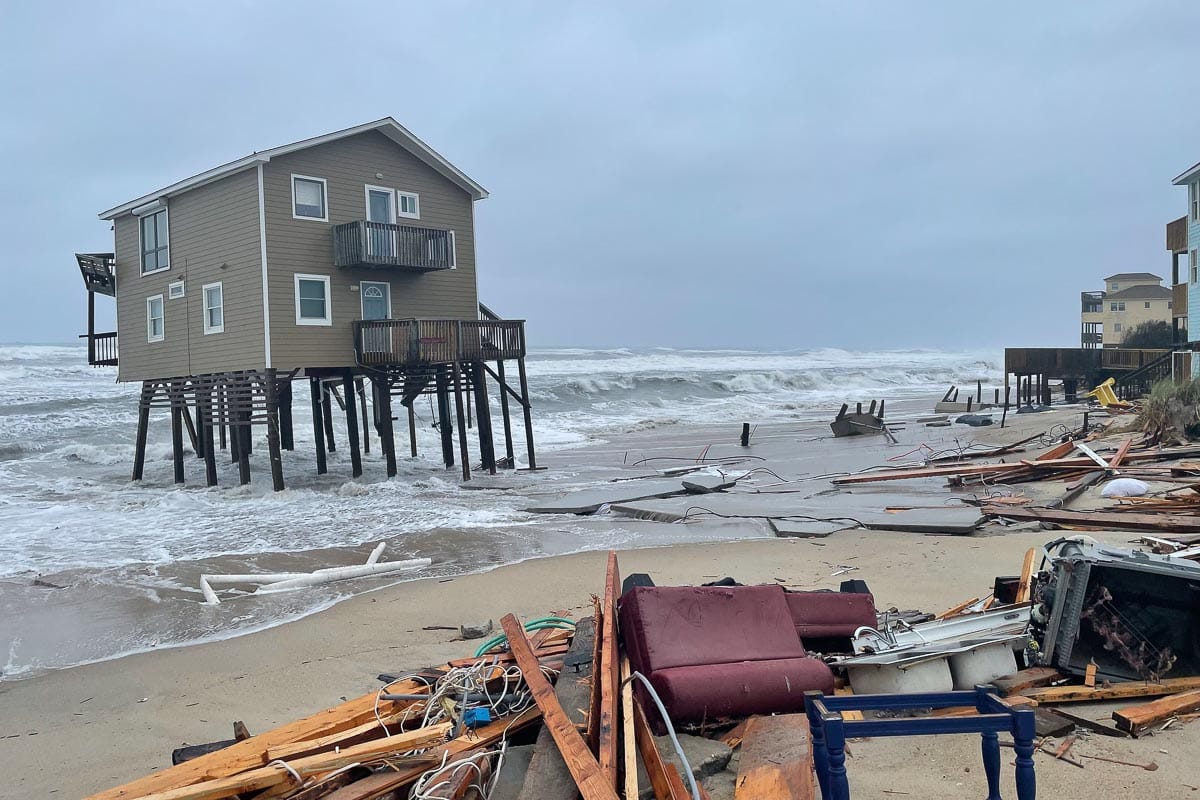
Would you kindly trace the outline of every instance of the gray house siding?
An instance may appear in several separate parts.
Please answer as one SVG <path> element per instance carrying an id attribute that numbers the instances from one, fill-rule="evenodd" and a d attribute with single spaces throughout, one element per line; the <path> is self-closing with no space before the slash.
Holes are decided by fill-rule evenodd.
<path id="1" fill-rule="evenodd" d="M 120 381 L 131 381 L 184 376 L 222 371 L 265 367 L 257 180 L 257 170 L 250 169 L 168 200 L 170 269 L 148 275 L 141 275 L 138 218 L 129 213 L 113 220 L 117 266 L 117 300 Z M 221 282 L 224 302 L 224 333 L 204 334 L 202 285 Z M 159 294 L 164 295 L 165 337 L 161 342 L 147 342 L 146 298 Z M 168 297 L 168 283 L 185 281 L 185 297 L 173 300 Z"/>
<path id="2" fill-rule="evenodd" d="M 470 195 L 380 133 L 372 131 L 272 159 L 264 168 L 264 178 L 272 353 L 272 366 L 279 369 L 350 366 L 354 364 L 352 321 L 362 319 L 359 281 L 379 281 L 391 284 L 391 317 L 478 319 L 472 205 Z M 420 220 L 399 218 L 401 224 L 455 230 L 457 269 L 430 273 L 408 273 L 399 269 L 335 268 L 332 262 L 332 227 L 337 224 L 366 218 L 365 186 L 370 184 L 419 194 Z M 330 276 L 332 326 L 296 325 L 295 273 Z M 292 173 L 325 179 L 327 187 L 328 222 L 292 218 Z"/>

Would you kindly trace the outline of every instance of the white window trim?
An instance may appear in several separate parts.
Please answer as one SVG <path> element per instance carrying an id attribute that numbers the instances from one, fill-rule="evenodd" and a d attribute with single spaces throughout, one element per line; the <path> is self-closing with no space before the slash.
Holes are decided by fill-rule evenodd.
<path id="1" fill-rule="evenodd" d="M 163 294 L 146 297 L 146 320 L 147 342 L 150 343 L 165 341 L 165 299 Z M 153 336 L 151 321 L 151 303 L 156 300 L 159 301 L 161 311 L 162 329 L 162 333 L 157 336 Z"/>
<path id="2" fill-rule="evenodd" d="M 293 173 L 290 178 L 292 214 L 292 217 L 299 220 L 328 223 L 329 219 L 329 200 L 327 180 L 323 178 Z M 322 183 L 323 205 L 324 215 L 321 217 L 315 217 L 296 214 L 296 204 L 295 179 L 300 179 Z"/>
<path id="3" fill-rule="evenodd" d="M 333 300 L 331 290 L 330 277 L 325 275 L 294 273 L 294 285 L 296 324 L 306 326 L 332 326 L 332 304 Z M 325 295 L 326 301 L 325 305 L 326 315 L 323 319 L 305 318 L 301 317 L 301 310 L 299 288 L 301 280 L 323 281 L 325 288 Z"/>
<path id="4" fill-rule="evenodd" d="M 168 283 L 168 299 L 180 299 L 186 297 L 186 288 L 184 279 Z M 176 289 L 178 289 L 178 293 L 176 295 Z"/>
<path id="5" fill-rule="evenodd" d="M 389 320 L 392 316 L 392 296 L 390 282 L 378 281 L 360 281 L 359 287 L 360 299 L 360 318 L 365 320 L 365 285 L 376 285 L 386 287 L 385 292 L 387 303 L 387 316 Z"/>
<path id="6" fill-rule="evenodd" d="M 454 230 L 449 230 L 448 232 L 450 253 L 450 269 L 457 269 L 456 246 L 456 239 Z"/>
<path id="7" fill-rule="evenodd" d="M 420 202 L 419 193 L 396 190 L 395 210 L 398 217 L 411 219 L 420 219 Z M 400 210 L 400 197 L 408 197 L 412 199 L 416 208 L 416 213 L 405 213 Z"/>
<path id="8" fill-rule="evenodd" d="M 223 282 L 213 282 L 215 283 L 206 284 L 201 287 L 201 306 L 204 335 L 219 334 L 224 332 L 224 311 Z M 210 326 L 209 321 L 209 307 L 207 302 L 208 290 L 214 288 L 220 289 L 221 299 L 221 324 L 218 326 Z"/>
<path id="9" fill-rule="evenodd" d="M 142 276 L 156 274 L 170 269 L 171 256 L 169 211 L 166 205 L 160 203 L 148 209 L 141 214 L 135 215 L 139 236 L 138 258 L 139 262 L 139 271 Z M 142 221 L 143 217 L 155 215 L 161 211 L 164 215 L 167 231 L 167 266 L 144 272 L 144 247 Z"/>
<path id="10" fill-rule="evenodd" d="M 391 217 L 390 224 L 396 224 L 398 212 L 398 199 L 397 192 L 394 188 L 367 184 L 364 188 L 364 219 L 369 220 L 370 204 L 370 195 L 371 191 L 387 193 L 391 195 Z"/>

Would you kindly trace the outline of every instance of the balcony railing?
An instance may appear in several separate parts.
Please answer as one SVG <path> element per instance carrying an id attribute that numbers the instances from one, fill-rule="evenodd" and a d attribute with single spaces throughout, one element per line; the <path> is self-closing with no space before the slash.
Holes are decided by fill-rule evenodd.
<path id="1" fill-rule="evenodd" d="M 395 268 L 422 271 L 432 271 L 456 268 L 454 231 L 360 220 L 335 226 L 333 230 L 334 266 L 341 267 Z"/>
<path id="2" fill-rule="evenodd" d="M 1172 285 L 1172 317 L 1188 317 L 1188 284 L 1184 283 L 1180 283 Z"/>
<path id="3" fill-rule="evenodd" d="M 354 322 L 354 346 L 358 363 L 370 366 L 397 366 L 424 365 L 464 361 L 494 360 L 524 358 L 526 350 L 523 320 L 364 320 Z"/>
<path id="4" fill-rule="evenodd" d="M 89 335 L 85 333 L 78 338 L 88 339 L 88 364 L 94 366 L 118 366 L 118 341 L 116 332 L 106 332 Z"/>
<path id="5" fill-rule="evenodd" d="M 1169 252 L 1176 253 L 1182 253 L 1188 251 L 1188 221 L 1186 215 L 1169 223 L 1166 226 L 1166 248 Z"/>
<path id="6" fill-rule="evenodd" d="M 1098 313 L 1103 311 L 1103 303 L 1105 296 L 1105 292 L 1101 291 L 1094 292 L 1081 292 L 1081 299 L 1082 313 Z"/>

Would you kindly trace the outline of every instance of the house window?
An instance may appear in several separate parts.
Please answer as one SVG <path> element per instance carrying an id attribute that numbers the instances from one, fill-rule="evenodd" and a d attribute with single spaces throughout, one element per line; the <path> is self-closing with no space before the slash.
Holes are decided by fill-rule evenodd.
<path id="1" fill-rule="evenodd" d="M 1115 282 L 1113 282 L 1110 287 L 1110 291 L 1117 291 L 1119 288 L 1119 283 Z"/>
<path id="2" fill-rule="evenodd" d="M 1196 284 L 1198 281 L 1198 251 L 1194 249 L 1191 250 L 1189 255 L 1190 261 L 1190 280 L 1192 284 Z"/>
<path id="3" fill-rule="evenodd" d="M 398 211 L 398 216 L 406 218 L 419 219 L 420 215 L 419 210 L 419 196 L 414 193 L 401 192 L 397 191 Z"/>
<path id="4" fill-rule="evenodd" d="M 185 297 L 185 282 L 182 280 L 171 282 L 168 286 L 168 291 L 167 295 L 169 299 L 180 299 Z"/>
<path id="5" fill-rule="evenodd" d="M 169 257 L 167 212 L 165 208 L 152 213 L 141 216 L 139 220 L 141 257 L 141 267 L 143 275 L 169 268 Z"/>
<path id="6" fill-rule="evenodd" d="M 1144 306 L 1146 309 L 1150 309 L 1151 305 L 1152 304 L 1148 301 L 1147 300 L 1144 304 Z"/>
<path id="7" fill-rule="evenodd" d="M 1121 312 L 1125 311 L 1125 305 L 1124 301 L 1119 302 L 1110 302 L 1110 312 Z"/>
<path id="8" fill-rule="evenodd" d="M 331 325 L 330 292 L 330 278 L 326 276 L 299 274 L 295 274 L 296 306 L 296 324 L 301 325 Z"/>
<path id="9" fill-rule="evenodd" d="M 328 222 L 327 205 L 327 185 L 325 179 L 292 174 L 293 218 L 323 221 Z"/>
<path id="10" fill-rule="evenodd" d="M 1189 184 L 1189 194 L 1190 214 L 1191 222 L 1200 221 L 1200 182 L 1194 182 Z"/>
<path id="11" fill-rule="evenodd" d="M 222 333 L 224 329 L 223 302 L 223 288 L 222 283 L 208 284 L 202 287 L 204 321 L 203 322 L 203 331 L 205 335 L 211 334 Z"/>
<path id="12" fill-rule="evenodd" d="M 1114 326 L 1114 333 L 1118 333 L 1122 332 L 1122 324 L 1120 323 L 1115 323 Z"/>
<path id="13" fill-rule="evenodd" d="M 165 337 L 164 296 L 160 294 L 146 298 L 147 338 L 147 342 L 156 342 L 163 341 Z"/>

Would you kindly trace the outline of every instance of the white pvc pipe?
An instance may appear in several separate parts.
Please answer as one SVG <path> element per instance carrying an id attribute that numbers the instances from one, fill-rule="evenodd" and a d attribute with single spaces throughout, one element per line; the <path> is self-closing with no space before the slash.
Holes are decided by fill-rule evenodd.
<path id="1" fill-rule="evenodd" d="M 377 563 L 385 548 L 386 544 L 385 542 L 380 542 L 374 549 L 368 557 L 366 564 L 371 565 Z"/>
<path id="2" fill-rule="evenodd" d="M 387 573 L 419 569 L 431 565 L 431 559 L 424 558 L 404 561 L 379 563 L 321 569 L 308 575 L 266 584 L 256 589 L 255 594 L 266 594 L 327 583 L 334 581 Z"/>

